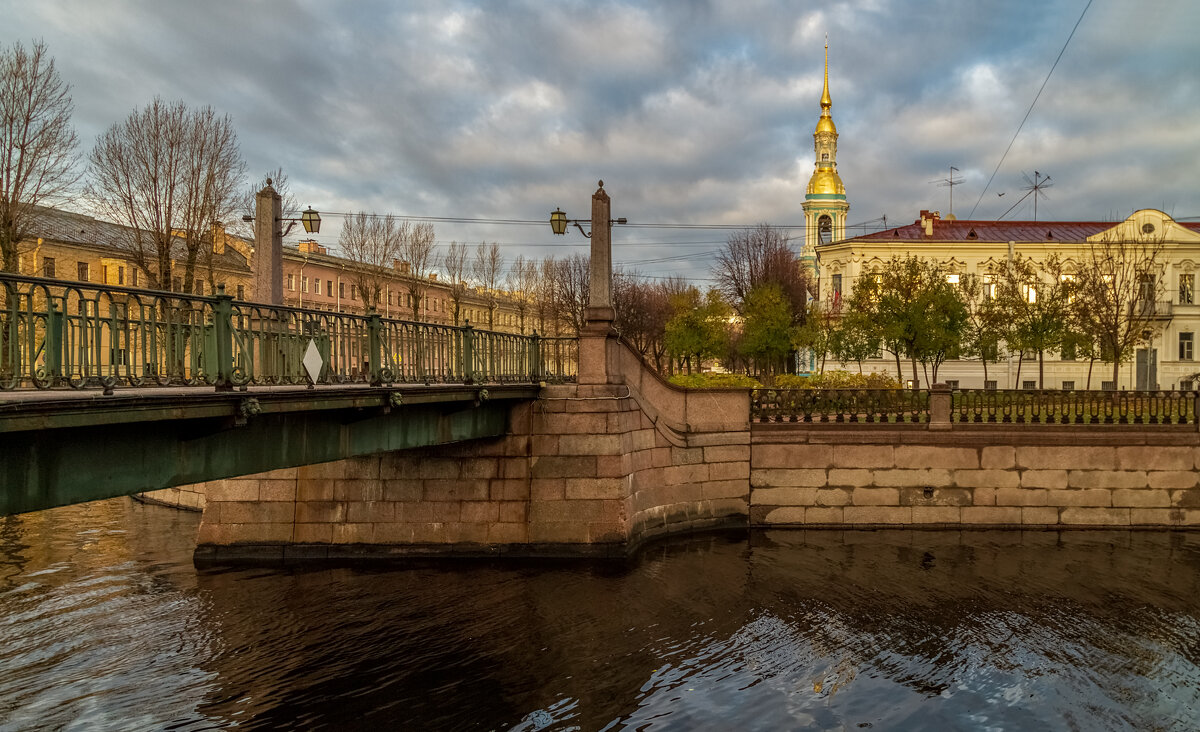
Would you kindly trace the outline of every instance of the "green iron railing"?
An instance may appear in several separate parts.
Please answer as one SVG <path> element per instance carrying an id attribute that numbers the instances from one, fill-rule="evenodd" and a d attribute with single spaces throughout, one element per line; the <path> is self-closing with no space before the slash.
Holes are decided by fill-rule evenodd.
<path id="1" fill-rule="evenodd" d="M 117 386 L 211 386 L 225 390 L 236 386 L 309 384 L 303 360 L 311 342 L 322 357 L 318 384 L 534 383 L 574 381 L 578 351 L 577 340 L 485 331 L 466 326 L 452 326 L 396 320 L 369 313 L 365 316 L 237 301 L 220 291 L 213 297 L 29 277 L 0 273 L 0 390 L 101 387 L 108 391 Z"/>

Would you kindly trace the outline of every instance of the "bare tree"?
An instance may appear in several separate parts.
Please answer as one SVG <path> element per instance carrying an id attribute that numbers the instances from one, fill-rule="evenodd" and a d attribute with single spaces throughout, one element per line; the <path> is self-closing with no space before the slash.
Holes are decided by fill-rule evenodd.
<path id="1" fill-rule="evenodd" d="M 351 269 L 353 281 L 357 287 L 358 294 L 367 310 L 375 309 L 380 302 L 390 277 L 391 268 L 399 253 L 402 230 L 407 224 L 399 226 L 393 216 L 379 217 L 360 212 L 345 219 L 339 239 L 339 247 L 346 258 L 356 265 Z"/>
<path id="2" fill-rule="evenodd" d="M 299 218 L 301 211 L 295 197 L 291 192 L 288 174 L 280 166 L 260 177 L 253 185 L 244 190 L 238 202 L 233 221 L 227 228 L 237 235 L 249 239 L 254 239 L 253 223 L 242 220 L 244 216 L 255 217 L 257 193 L 269 183 L 281 197 L 281 217 L 286 218 Z"/>
<path id="3" fill-rule="evenodd" d="M 401 228 L 399 259 L 406 264 L 409 276 L 406 282 L 407 291 L 414 321 L 420 319 L 420 311 L 428 278 L 433 269 L 438 265 L 435 250 L 435 233 L 433 225 L 427 222 L 417 223 L 406 222 Z"/>
<path id="4" fill-rule="evenodd" d="M 513 302 L 518 314 L 520 333 L 524 334 L 526 330 L 526 321 L 535 299 L 538 275 L 538 267 L 534 261 L 525 259 L 523 255 L 518 255 L 510 267 L 506 281 L 506 288 L 510 291 Z"/>
<path id="5" fill-rule="evenodd" d="M 452 241 L 442 259 L 442 268 L 447 278 L 447 286 L 452 307 L 453 322 L 456 326 L 460 324 L 462 303 L 467 290 L 468 262 L 468 251 L 466 245 Z"/>
<path id="6" fill-rule="evenodd" d="M 497 243 L 488 244 L 481 242 L 477 247 L 472 265 L 472 272 L 473 278 L 481 290 L 488 312 L 488 330 L 494 330 L 494 317 L 498 302 L 498 298 L 496 290 L 499 284 L 499 278 L 504 266 L 504 258 Z"/>
<path id="7" fill-rule="evenodd" d="M 758 227 L 737 232 L 730 237 L 718 255 L 713 271 L 718 287 L 741 314 L 745 299 L 751 291 L 761 284 L 773 283 L 779 286 L 791 307 L 794 324 L 802 323 L 807 308 L 808 284 L 785 231 L 761 223 Z"/>
<path id="8" fill-rule="evenodd" d="M 237 208 L 237 188 L 241 185 L 244 168 L 230 116 L 218 117 L 210 107 L 192 111 L 182 102 L 169 103 L 157 97 L 144 110 L 132 112 L 125 121 L 115 124 L 102 134 L 89 157 L 92 179 L 88 190 L 98 210 L 129 227 L 128 253 L 132 262 L 145 272 L 151 287 L 172 288 L 173 261 L 182 253 L 185 270 L 178 287 L 184 292 L 192 292 L 196 266 L 214 223 L 230 217 Z"/>
<path id="9" fill-rule="evenodd" d="M 681 278 L 671 278 L 657 283 L 642 277 L 637 273 L 626 273 L 618 270 L 614 272 L 613 299 L 616 316 L 614 327 L 648 360 L 653 360 L 655 367 L 661 372 L 664 368 L 663 359 L 666 353 L 664 340 L 666 326 L 674 313 L 671 303 L 672 297 L 686 290 L 686 285 Z"/>
<path id="10" fill-rule="evenodd" d="M 1119 388 L 1119 372 L 1121 363 L 1128 361 L 1137 347 L 1146 343 L 1161 326 L 1163 314 L 1159 309 L 1164 289 L 1160 260 L 1163 250 L 1163 240 L 1151 225 L 1145 234 L 1123 231 L 1113 235 L 1106 235 L 1091 243 L 1090 250 L 1083 254 L 1074 272 L 1072 308 L 1079 331 L 1086 338 L 1093 338 L 1099 345 L 1103 360 L 1113 362 L 1112 383 L 1114 389 Z"/>
<path id="11" fill-rule="evenodd" d="M 564 324 L 576 335 L 580 333 L 585 323 L 585 312 L 590 296 L 590 276 L 589 257 L 578 253 L 560 260 L 553 260 L 551 275 L 553 279 L 554 307 L 556 319 Z"/>
<path id="12" fill-rule="evenodd" d="M 538 277 L 536 286 L 534 307 L 537 315 L 538 324 L 537 329 L 544 335 L 550 335 L 550 329 L 554 329 L 552 334 L 556 336 L 560 333 L 557 302 L 558 298 L 556 273 L 558 265 L 557 260 L 552 256 L 544 259 L 538 265 Z"/>
<path id="13" fill-rule="evenodd" d="M 75 184 L 79 177 L 76 134 L 70 124 L 73 104 L 69 95 L 70 87 L 62 81 L 43 42 L 37 41 L 29 52 L 19 43 L 0 51 L 0 259 L 0 269 L 16 272 L 19 265 L 18 244 L 28 236 L 36 220 L 38 207 L 58 199 Z"/>

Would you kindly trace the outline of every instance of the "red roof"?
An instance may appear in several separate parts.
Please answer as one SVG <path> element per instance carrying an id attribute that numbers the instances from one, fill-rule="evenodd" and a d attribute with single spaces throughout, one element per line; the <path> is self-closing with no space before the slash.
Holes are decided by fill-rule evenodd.
<path id="1" fill-rule="evenodd" d="M 996 242 L 1020 241 L 1029 242 L 1041 242 L 1049 240 L 1078 241 L 1118 225 L 1121 221 L 1095 222 L 952 220 L 934 219 L 932 237 L 926 237 L 919 219 L 912 224 L 851 238 L 861 240 L 983 241 Z M 1175 222 L 1184 227 L 1200 233 L 1200 222 Z"/>

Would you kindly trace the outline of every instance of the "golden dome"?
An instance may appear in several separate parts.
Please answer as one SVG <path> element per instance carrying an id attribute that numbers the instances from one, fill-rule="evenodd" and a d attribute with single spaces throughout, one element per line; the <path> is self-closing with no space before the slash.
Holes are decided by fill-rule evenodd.
<path id="1" fill-rule="evenodd" d="M 815 133 L 819 134 L 822 133 L 828 133 L 837 134 L 836 128 L 830 116 L 822 116 L 819 120 L 816 127 Z"/>
<path id="2" fill-rule="evenodd" d="M 845 195 L 845 189 L 842 181 L 836 171 L 831 168 L 820 168 L 814 172 L 806 189 L 806 194 L 838 194 Z"/>

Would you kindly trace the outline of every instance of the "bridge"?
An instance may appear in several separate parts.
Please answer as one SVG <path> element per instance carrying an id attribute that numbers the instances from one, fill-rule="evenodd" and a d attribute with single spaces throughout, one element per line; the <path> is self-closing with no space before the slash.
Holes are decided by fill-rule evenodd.
<path id="1" fill-rule="evenodd" d="M 540 383 L 572 379 L 575 340 L 521 335 L 384 318 L 238 302 L 222 293 L 209 297 L 0 274 L 0 426 L 5 448 L 0 453 L 0 515 L 381 452 L 503 435 L 511 403 L 535 398 Z"/>
<path id="2" fill-rule="evenodd" d="M 577 339 L 557 340 L 253 305 L 223 299 L 93 288 L 85 299 L 63 284 L 6 278 L 3 375 L 10 390 L 0 397 L 0 426 L 6 433 L 5 491 L 8 511 L 173 485 L 197 485 L 205 500 L 197 550 L 198 561 L 291 560 L 436 554 L 501 555 L 624 554 L 657 535 L 721 527 L 1070 529 L 1103 527 L 1182 528 L 1200 526 L 1200 424 L 1196 392 L 1096 392 L 931 390 L 682 390 L 667 383 L 612 331 L 601 310 Z M 294 364 L 315 349 L 320 368 Z"/>

